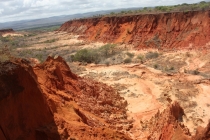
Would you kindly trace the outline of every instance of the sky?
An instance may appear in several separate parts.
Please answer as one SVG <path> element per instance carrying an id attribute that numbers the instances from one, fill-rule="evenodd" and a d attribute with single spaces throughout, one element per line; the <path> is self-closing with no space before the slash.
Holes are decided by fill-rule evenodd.
<path id="1" fill-rule="evenodd" d="M 186 3 L 196 3 L 201 1 L 203 0 L 0 0 L 0 23 L 11 21 L 14 21 L 30 19 L 36 19 L 55 16 L 64 15 L 70 15 L 78 13 L 83 13 L 95 11 L 106 10 L 121 8 L 140 7 L 158 6 L 161 5 L 172 5 Z"/>

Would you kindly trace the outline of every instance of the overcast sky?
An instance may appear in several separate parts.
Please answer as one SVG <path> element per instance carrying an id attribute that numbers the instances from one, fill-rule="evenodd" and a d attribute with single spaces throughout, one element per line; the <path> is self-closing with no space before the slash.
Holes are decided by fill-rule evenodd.
<path id="1" fill-rule="evenodd" d="M 28 19 L 35 19 L 54 16 L 63 15 L 69 15 L 78 13 L 82 13 L 101 10 L 104 10 L 120 8 L 141 7 L 155 6 L 160 5 L 170 5 L 186 3 L 194 3 L 202 1 L 203 0 L 0 0 L 0 22 L 14 21 Z"/>

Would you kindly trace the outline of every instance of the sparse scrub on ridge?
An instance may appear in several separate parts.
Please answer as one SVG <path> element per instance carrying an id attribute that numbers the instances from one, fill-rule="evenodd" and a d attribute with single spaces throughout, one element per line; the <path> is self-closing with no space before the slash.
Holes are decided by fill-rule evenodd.
<path id="1" fill-rule="evenodd" d="M 107 16 L 121 15 L 138 14 L 153 13 L 170 12 L 184 12 L 191 11 L 206 10 L 210 10 L 210 2 L 202 1 L 201 2 L 190 4 L 185 3 L 176 5 L 168 6 L 163 6 L 149 7 L 145 7 L 140 9 L 132 10 L 127 10 L 121 11 L 117 13 L 112 12 Z"/>

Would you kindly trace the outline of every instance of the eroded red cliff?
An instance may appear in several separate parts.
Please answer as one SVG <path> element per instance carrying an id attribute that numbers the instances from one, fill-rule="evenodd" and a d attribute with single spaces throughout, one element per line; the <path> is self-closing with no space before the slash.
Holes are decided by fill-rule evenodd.
<path id="1" fill-rule="evenodd" d="M 115 91 L 110 87 L 103 84 L 86 79 L 81 78 L 72 73 L 64 60 L 60 56 L 56 59 L 49 57 L 44 63 L 33 67 L 31 67 L 28 61 L 23 59 L 15 60 L 11 62 L 7 62 L 0 65 L 0 140 L 19 139 L 23 140 L 29 139 L 31 140 L 36 139 L 40 140 L 77 139 L 87 140 L 92 139 L 104 140 L 111 139 L 131 139 L 120 131 L 119 133 L 117 125 L 118 126 L 123 128 L 119 130 L 128 129 L 132 126 L 126 119 L 125 109 L 126 105 L 126 101 Z M 112 120 L 110 118 L 111 113 L 117 116 L 117 118 Z"/>
<path id="2" fill-rule="evenodd" d="M 107 85 L 87 79 L 82 78 L 72 73 L 65 61 L 61 57 L 55 58 L 49 57 L 45 62 L 34 67 L 31 66 L 29 61 L 22 59 L 16 59 L 9 62 L 0 63 L 0 140 L 18 139 L 25 140 L 29 139 L 32 140 L 64 140 L 68 139 L 97 140 L 117 139 L 122 140 L 129 140 L 132 126 L 132 120 L 127 120 L 126 109 L 127 103 L 117 92 Z M 144 122 L 138 120 L 142 127 L 139 133 L 145 136 L 146 139 L 153 140 L 159 139 L 160 140 L 205 140 L 210 139 L 210 124 L 205 128 L 199 127 L 195 136 L 191 136 L 190 132 L 186 126 L 184 126 L 182 118 L 184 115 L 184 111 L 177 102 L 175 102 L 167 107 L 163 112 L 159 112 L 148 121 Z"/>
<path id="3" fill-rule="evenodd" d="M 59 30 L 81 35 L 80 38 L 90 41 L 99 41 L 113 43 L 124 43 L 133 44 L 137 48 L 149 48 L 149 47 L 161 49 L 168 48 L 196 48 L 209 47 L 210 41 L 210 11 L 193 11 L 189 12 L 166 13 L 156 14 L 135 15 L 127 16 L 94 18 L 84 19 L 69 21 L 63 24 Z"/>

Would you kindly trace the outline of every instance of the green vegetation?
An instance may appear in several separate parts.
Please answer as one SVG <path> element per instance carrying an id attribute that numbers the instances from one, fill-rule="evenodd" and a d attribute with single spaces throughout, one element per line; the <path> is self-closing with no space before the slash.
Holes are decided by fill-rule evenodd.
<path id="1" fill-rule="evenodd" d="M 124 61 L 124 63 L 131 63 L 132 62 L 131 58 L 126 58 Z"/>
<path id="2" fill-rule="evenodd" d="M 153 68 L 154 67 L 156 69 L 160 68 L 159 67 L 159 65 L 158 64 L 154 64 Z"/>
<path id="3" fill-rule="evenodd" d="M 16 48 L 22 46 L 20 47 L 25 47 L 26 45 L 25 41 L 24 40 L 25 37 L 19 36 L 14 37 L 10 36 L 4 37 L 0 36 L 0 45 L 3 46 L 9 46 L 11 48 Z"/>
<path id="4" fill-rule="evenodd" d="M 97 49 L 83 49 L 76 52 L 76 54 L 71 56 L 72 61 L 86 62 L 89 63 L 96 63 L 96 64 L 100 62 L 102 60 L 106 58 L 110 57 L 116 53 L 115 49 L 115 45 L 113 44 L 109 44 L 105 45 Z"/>
<path id="5" fill-rule="evenodd" d="M 148 52 L 147 54 L 146 52 L 145 58 L 148 59 L 152 59 L 160 57 L 159 56 L 158 52 Z"/>
<path id="6" fill-rule="evenodd" d="M 9 48 L 5 46 L 5 47 L 0 49 L 0 63 L 7 61 L 10 59 L 10 53 Z"/>
<path id="7" fill-rule="evenodd" d="M 144 55 L 140 54 L 137 56 L 137 60 L 138 58 L 139 60 L 144 61 L 145 57 L 144 59 Z"/>
<path id="8" fill-rule="evenodd" d="M 126 55 L 130 57 L 131 58 L 135 57 L 134 56 L 134 53 L 127 52 Z"/>
<path id="9" fill-rule="evenodd" d="M 210 2 L 202 1 L 201 2 L 192 4 L 189 4 L 185 3 L 177 5 L 169 6 L 162 6 L 150 7 L 146 7 L 136 10 L 124 10 L 118 13 L 111 12 L 109 15 L 113 16 L 114 15 L 123 15 L 136 14 L 147 13 L 151 13 L 168 12 L 183 12 L 190 11 L 205 10 L 209 10 L 210 8 Z"/>
<path id="10" fill-rule="evenodd" d="M 72 60 L 74 61 L 85 62 L 90 63 L 95 62 L 93 63 L 98 63 L 99 58 L 98 60 L 99 55 L 96 50 L 92 49 L 91 50 L 85 49 L 84 49 L 77 51 L 77 52 L 76 54 L 71 56 Z"/>
<path id="11" fill-rule="evenodd" d="M 54 25 L 52 26 L 40 27 L 28 29 L 25 31 L 30 32 L 32 32 L 32 36 L 35 32 L 48 32 L 58 30 L 60 27 L 60 25 Z"/>
<path id="12" fill-rule="evenodd" d="M 57 41 L 57 39 L 50 39 L 52 40 L 47 40 L 41 43 L 52 43 Z"/>

